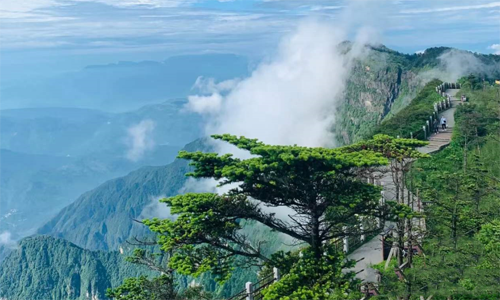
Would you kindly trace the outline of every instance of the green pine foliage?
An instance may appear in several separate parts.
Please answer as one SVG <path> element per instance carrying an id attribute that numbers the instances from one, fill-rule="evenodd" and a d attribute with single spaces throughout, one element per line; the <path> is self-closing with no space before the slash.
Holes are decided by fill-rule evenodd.
<path id="1" fill-rule="evenodd" d="M 208 272 L 220 282 L 225 282 L 230 278 L 235 267 L 245 268 L 253 266 L 277 267 L 284 272 L 283 278 L 264 292 L 264 299 L 354 299 L 359 296 L 358 283 L 353 273 L 342 271 L 353 266 L 354 262 L 346 259 L 336 246 L 336 240 L 355 229 L 363 217 L 380 216 L 387 210 L 379 205 L 380 188 L 360 181 L 357 175 L 367 168 L 382 166 L 388 164 L 388 158 L 396 158 L 400 155 L 416 158 L 422 156 L 414 149 L 427 143 L 418 140 L 396 139 L 380 134 L 373 140 L 346 147 L 333 149 L 267 145 L 257 140 L 224 134 L 212 136 L 251 153 L 251 158 L 241 159 L 225 154 L 180 151 L 179 157 L 191 160 L 194 171 L 187 174 L 196 178 L 212 178 L 219 181 L 220 186 L 230 185 L 229 191 L 222 195 L 211 193 L 189 193 L 159 200 L 168 206 L 175 219 L 150 219 L 142 222 L 158 235 L 157 241 L 163 252 L 172 254 L 167 266 L 182 275 L 197 277 Z M 295 249 L 270 253 L 264 250 L 268 239 L 256 240 L 246 235 L 243 226 L 255 222 L 292 239 L 299 245 L 300 256 Z M 391 214 L 412 213 L 410 209 L 390 202 Z M 275 215 L 269 208 L 277 207 L 288 212 L 287 217 Z"/>
<path id="2" fill-rule="evenodd" d="M 405 280 L 400 280 L 395 274 L 393 265 L 387 269 L 382 266 L 378 267 L 383 273 L 380 291 L 386 297 L 403 297 L 407 299 L 419 299 L 422 295 L 426 299 L 431 296 L 435 299 L 461 299 L 465 300 L 486 299 L 498 299 L 500 295 L 499 283 L 500 277 L 498 270 L 500 254 L 499 242 L 500 202 L 500 112 L 499 108 L 500 100 L 499 87 L 480 82 L 473 76 L 462 80 L 462 92 L 468 97 L 469 103 L 458 107 L 455 116 L 455 125 L 451 145 L 428 159 L 415 162 L 412 172 L 415 186 L 414 193 L 418 192 L 423 201 L 427 230 L 424 236 L 423 244 L 424 256 L 415 256 L 411 268 L 404 270 Z"/>

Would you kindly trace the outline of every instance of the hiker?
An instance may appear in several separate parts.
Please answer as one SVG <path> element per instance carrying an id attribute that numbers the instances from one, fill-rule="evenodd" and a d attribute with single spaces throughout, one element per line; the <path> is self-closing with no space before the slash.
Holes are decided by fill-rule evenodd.
<path id="1" fill-rule="evenodd" d="M 444 131 L 446 128 L 446 118 L 443 116 L 441 119 L 441 126 Z"/>
<path id="2" fill-rule="evenodd" d="M 435 134 L 437 134 L 439 131 L 439 124 L 437 119 L 434 119 L 433 124 L 433 129 Z"/>

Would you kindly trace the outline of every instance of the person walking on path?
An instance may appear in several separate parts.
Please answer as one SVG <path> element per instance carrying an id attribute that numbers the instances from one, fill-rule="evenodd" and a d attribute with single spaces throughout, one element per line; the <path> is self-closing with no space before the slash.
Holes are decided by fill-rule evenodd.
<path id="1" fill-rule="evenodd" d="M 436 135 L 439 131 L 439 124 L 437 119 L 434 119 L 433 124 L 433 130 Z"/>
<path id="2" fill-rule="evenodd" d="M 443 115 L 441 119 L 441 124 L 442 130 L 445 130 L 446 128 L 446 119 Z"/>

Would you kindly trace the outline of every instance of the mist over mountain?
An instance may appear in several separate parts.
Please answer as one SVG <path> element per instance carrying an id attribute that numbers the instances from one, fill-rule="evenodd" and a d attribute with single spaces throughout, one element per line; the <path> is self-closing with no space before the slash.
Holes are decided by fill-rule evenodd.
<path id="1" fill-rule="evenodd" d="M 92 250 L 115 250 L 129 238 L 145 234 L 146 227 L 136 223 L 133 219 L 140 219 L 141 213 L 144 218 L 153 216 L 146 216 L 142 213 L 149 206 L 153 205 L 152 213 L 160 213 L 158 200 L 162 197 L 172 196 L 179 193 L 187 179 L 185 175 L 190 169 L 187 161 L 178 159 L 168 165 L 155 167 L 143 167 L 125 176 L 110 180 L 95 188 L 83 194 L 73 203 L 64 208 L 51 220 L 39 229 L 37 233 L 50 235 L 65 239 L 81 247 Z M 184 146 L 185 150 L 192 151 L 208 149 L 201 139 Z"/>
<path id="2" fill-rule="evenodd" d="M 5 78 L 0 91 L 0 96 L 2 100 L 2 109 L 8 109 L 32 107 L 73 107 L 123 112 L 129 110 L 136 109 L 147 104 L 158 103 L 174 98 L 186 97 L 199 76 L 217 78 L 219 81 L 244 76 L 248 73 L 248 62 L 246 58 L 230 54 L 205 54 L 196 55 L 173 56 L 163 61 L 122 62 L 105 65 L 99 65 L 89 66 L 79 71 L 45 78 L 35 79 L 27 82 L 17 80 L 13 82 Z"/>
<path id="3" fill-rule="evenodd" d="M 0 300 L 216 300 L 246 298 L 273 300 L 287 299 L 324 300 L 383 298 L 388 299 L 499 299 L 500 265 L 500 139 L 500 80 L 500 2 L 491 0 L 403 1 L 345 0 L 4 0 L 0 5 Z"/>
<path id="4" fill-rule="evenodd" d="M 105 113 L 100 111 L 74 108 L 37 108 L 4 110 L 0 110 L 0 196 L 2 202 L 0 208 L 0 232 L 8 231 L 13 239 L 19 239 L 32 233 L 61 209 L 75 200 L 78 196 L 112 178 L 118 177 L 143 166 L 156 166 L 168 164 L 185 144 L 201 136 L 201 119 L 196 115 L 182 110 L 186 101 L 179 99 L 142 107 L 137 110 L 124 113 Z"/>
<path id="5" fill-rule="evenodd" d="M 141 169 L 124 177 L 109 181 L 97 188 L 84 194 L 71 205 L 60 212 L 58 216 L 45 225 L 39 232 L 65 238 L 78 245 L 92 249 L 114 249 L 127 238 L 131 236 L 134 228 L 132 218 L 139 216 L 144 207 L 149 205 L 151 197 L 174 195 L 179 192 L 185 181 L 184 174 L 187 168 L 183 161 L 177 161 L 165 167 Z M 336 133 L 340 143 L 350 143 L 364 137 L 385 117 L 406 106 L 413 96 L 429 78 L 428 74 L 429 70 L 446 72 L 449 63 L 442 56 L 452 50 L 448 48 L 430 49 L 422 54 L 407 55 L 396 52 L 384 47 L 370 47 L 364 56 L 354 61 L 351 73 L 347 80 L 345 92 L 337 108 L 338 119 L 332 131 Z M 500 73 L 500 67 L 489 70 L 490 66 L 498 66 L 500 59 L 496 56 L 483 56 L 460 50 L 462 60 L 479 59 L 483 61 L 475 70 L 482 76 L 493 76 Z M 136 112 L 156 111 L 155 125 L 161 126 L 164 113 L 158 106 L 148 106 Z M 191 126 L 183 117 L 170 120 L 173 126 Z M 159 129 L 167 138 L 170 133 L 178 134 L 178 130 L 170 130 L 166 128 Z M 95 228 L 95 235 L 89 235 L 89 228 Z M 88 211 L 93 211 L 92 219 L 88 219 L 89 215 Z M 95 203 L 102 203 L 96 212 Z M 83 211 L 75 214 L 76 209 L 83 209 Z M 118 222 L 120 226 L 108 225 Z M 194 148 L 191 143 L 187 148 Z M 123 209 L 116 209 L 117 205 Z"/>

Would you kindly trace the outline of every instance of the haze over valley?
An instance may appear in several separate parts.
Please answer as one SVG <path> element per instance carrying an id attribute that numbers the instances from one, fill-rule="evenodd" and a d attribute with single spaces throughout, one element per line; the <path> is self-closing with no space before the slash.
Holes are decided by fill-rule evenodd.
<path id="1" fill-rule="evenodd" d="M 441 186 L 440 192 L 454 193 L 442 178 L 450 173 L 473 189 L 477 205 L 468 204 L 470 190 L 462 192 L 463 218 L 477 221 L 460 227 L 455 247 L 473 243 L 482 266 L 494 266 L 497 246 L 486 225 L 497 220 L 498 156 L 498 92 L 500 81 L 500 2 L 482 1 L 294 1 L 76 0 L 31 0 L 0 3 L 0 300 L 131 299 L 132 291 L 115 290 L 131 277 L 130 285 L 149 285 L 144 290 L 167 293 L 159 287 L 167 286 L 175 299 L 226 299 L 241 292 L 247 282 L 263 281 L 279 263 L 285 288 L 275 280 L 262 299 L 310 299 L 342 299 L 348 292 L 356 299 L 360 283 L 345 272 L 335 273 L 339 281 L 315 290 L 314 279 L 303 289 L 289 290 L 296 268 L 305 268 L 298 249 L 320 261 L 326 259 L 336 271 L 352 268 L 330 260 L 330 249 L 308 236 L 311 216 L 300 210 L 312 189 L 322 191 L 310 199 L 334 199 L 319 218 L 325 246 L 347 240 L 339 232 L 357 228 L 351 235 L 377 237 L 384 227 L 365 232 L 349 222 L 379 218 L 378 208 L 393 222 L 416 222 L 410 202 L 397 198 L 390 209 L 378 200 L 381 167 L 401 158 L 389 156 L 398 153 L 416 163 L 415 173 L 401 184 L 402 194 L 420 190 L 421 197 L 432 197 L 432 187 Z M 432 157 L 416 154 L 436 132 L 432 120 L 443 114 L 448 89 L 470 100 L 454 99 L 454 105 L 471 103 L 457 108 L 445 142 Z M 482 287 L 467 270 L 459 286 L 473 295 L 495 295 L 490 272 L 481 271 Z M 433 221 L 440 212 L 429 208 L 428 240 L 418 237 L 419 245 L 429 250 L 447 226 Z M 382 272 L 389 282 L 378 282 L 378 292 L 417 300 L 422 294 L 405 292 L 399 281 Z M 443 294 L 452 295 L 454 278 L 442 285 Z M 343 297 L 334 298 L 343 283 L 347 287 Z M 434 280 L 435 270 L 426 269 L 427 280 Z M 332 184 L 332 195 L 320 189 Z M 424 295 L 444 296 L 431 289 Z M 415 276 L 415 287 L 426 280 Z M 322 184 L 313 185 L 314 178 L 323 178 Z M 444 83 L 454 83 L 444 90 L 439 90 Z M 162 253 L 149 259 L 149 251 Z M 487 234 L 490 244 L 481 246 Z M 190 154 L 199 151 L 215 154 Z"/>

